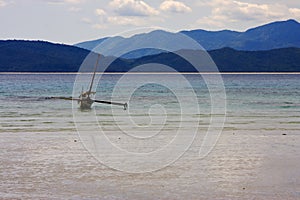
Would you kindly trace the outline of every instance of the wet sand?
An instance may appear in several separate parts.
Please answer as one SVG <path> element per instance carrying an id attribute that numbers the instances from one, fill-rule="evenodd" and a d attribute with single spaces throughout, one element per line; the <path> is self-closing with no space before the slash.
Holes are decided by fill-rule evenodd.
<path id="1" fill-rule="evenodd" d="M 0 133 L 0 199 L 300 199 L 300 139 L 299 130 L 236 130 L 225 130 L 219 139 L 217 144 L 211 153 L 203 159 L 198 160 L 197 155 L 199 148 L 197 140 L 192 146 L 178 161 L 167 167 L 156 172 L 137 174 L 121 172 L 106 167 L 93 158 L 85 149 L 75 131 L 67 133 L 52 134 L 46 133 Z"/>

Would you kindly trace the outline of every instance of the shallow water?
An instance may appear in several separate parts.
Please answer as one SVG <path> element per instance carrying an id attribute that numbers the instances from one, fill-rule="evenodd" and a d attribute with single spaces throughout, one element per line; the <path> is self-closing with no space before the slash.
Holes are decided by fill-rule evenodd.
<path id="1" fill-rule="evenodd" d="M 199 151 L 212 118 L 210 96 L 207 85 L 199 75 L 185 75 L 196 94 L 197 101 L 193 101 L 186 91 L 190 89 L 173 75 L 149 75 L 143 74 L 133 75 L 112 93 L 113 89 L 123 75 L 103 75 L 97 85 L 96 99 L 129 102 L 129 108 L 126 112 L 120 107 L 111 107 L 107 105 L 95 105 L 91 111 L 80 111 L 76 102 L 48 99 L 52 96 L 78 96 L 82 84 L 86 90 L 90 79 L 88 74 L 85 82 L 80 83 L 80 87 L 73 90 L 76 75 L 42 74 L 1 74 L 0 79 L 0 107 L 1 111 L 0 138 L 0 198 L 29 198 L 38 199 L 42 198 L 61 199 L 67 198 L 80 199 L 84 198 L 93 199 L 184 199 L 300 199 L 300 193 L 300 144 L 300 75 L 222 75 L 227 97 L 221 96 L 216 101 L 221 103 L 226 99 L 226 118 L 222 133 L 209 155 L 199 160 Z M 197 122 L 197 134 L 192 144 L 181 157 L 174 162 L 157 171 L 138 174 L 114 170 L 106 163 L 118 166 L 126 165 L 126 157 L 108 157 L 105 164 L 94 158 L 87 150 L 84 133 L 93 131 L 96 122 L 112 143 L 130 152 L 141 153 L 148 153 L 166 145 L 176 136 L 175 131 L 182 130 L 184 134 L 183 140 L 190 139 L 195 128 L 193 122 Z M 140 80 L 152 82 L 132 91 L 132 89 Z M 171 83 L 169 88 L 156 84 L 161 80 Z M 131 165 L 141 164 L 137 159 Z M 76 128 L 83 127 L 78 135 Z M 182 111 L 180 106 L 185 106 L 186 110 Z M 224 116 L 220 113 L 214 116 Z M 114 163 L 116 158 L 120 163 Z"/>
<path id="2" fill-rule="evenodd" d="M 45 98 L 47 97 L 58 96 L 72 96 L 74 83 L 77 75 L 29 74 L 24 75 L 18 74 L 9 75 L 7 74 L 0 76 L 0 84 L 1 132 L 23 132 L 58 131 L 75 130 L 72 117 L 72 102 L 61 100 L 51 100 Z M 223 75 L 226 93 L 226 108 L 227 122 L 224 129 L 270 129 L 274 128 L 289 129 L 296 129 L 299 124 L 300 110 L 300 84 L 299 75 Z M 121 102 L 128 102 L 130 107 L 129 111 L 132 116 L 136 117 L 137 123 L 144 124 L 149 123 L 148 113 L 151 106 L 158 104 L 162 106 L 169 115 L 173 114 L 173 121 L 181 114 L 180 102 L 176 95 L 184 96 L 186 94 L 184 90 L 185 86 L 180 85 L 172 75 L 130 75 L 132 79 L 120 88 L 114 94 L 119 93 L 113 100 Z M 211 104 L 208 90 L 201 76 L 197 75 L 184 75 L 190 82 L 192 87 L 196 93 L 198 102 L 189 101 L 189 95 L 183 98 L 185 105 L 192 109 L 199 105 L 200 110 L 198 114 L 204 117 L 211 114 L 210 108 Z M 112 91 L 117 82 L 122 75 L 103 75 L 98 84 L 96 98 L 103 100 L 111 100 L 112 96 Z M 100 117 L 111 114 L 111 106 L 98 104 L 100 105 L 93 104 L 96 111 Z M 174 95 L 173 91 L 160 85 L 154 83 L 161 79 L 170 80 L 172 87 L 178 89 L 179 93 Z M 126 87 L 132 89 L 136 83 L 134 80 L 138 80 L 141 79 L 153 82 L 136 89 L 135 91 L 126 91 Z M 87 90 L 89 83 L 89 75 L 83 85 Z M 127 97 L 130 92 L 133 92 L 129 99 Z M 79 90 L 74 96 L 80 94 Z M 73 108 L 76 109 L 76 101 Z"/>

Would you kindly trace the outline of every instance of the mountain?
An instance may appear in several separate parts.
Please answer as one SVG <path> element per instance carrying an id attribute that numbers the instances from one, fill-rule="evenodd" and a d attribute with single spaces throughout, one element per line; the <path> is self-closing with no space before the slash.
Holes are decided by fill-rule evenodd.
<path id="1" fill-rule="evenodd" d="M 169 50 L 174 51 L 182 49 L 182 45 L 180 45 L 180 40 L 177 38 L 182 38 L 181 33 L 195 40 L 207 50 L 213 50 L 228 47 L 238 50 L 251 51 L 268 50 L 281 48 L 294 47 L 300 47 L 300 23 L 294 20 L 283 21 L 275 22 L 250 29 L 244 32 L 239 32 L 227 30 L 219 31 L 194 30 L 188 31 L 182 31 L 177 33 L 173 33 L 162 31 L 155 31 L 148 33 L 135 35 L 128 38 L 119 37 L 105 38 L 98 40 L 84 42 L 74 45 L 76 46 L 90 50 L 101 44 L 101 48 L 95 49 L 94 51 L 102 53 L 106 55 L 120 55 L 120 50 L 127 53 L 126 49 L 132 46 L 142 46 L 146 47 L 154 44 L 158 44 Z M 163 52 L 153 48 L 150 52 L 148 48 L 139 50 L 125 54 L 121 57 L 128 58 L 136 58 L 147 55 L 151 55 Z M 164 44 L 169 44 L 168 41 L 173 41 L 172 46 L 165 47 Z M 105 48 L 105 53 L 100 51 Z"/>
<path id="2" fill-rule="evenodd" d="M 265 25 L 250 29 L 244 32 L 239 32 L 224 30 L 226 31 L 219 31 L 213 32 L 202 30 L 184 31 L 180 32 L 189 36 L 195 40 L 200 44 L 206 49 L 211 50 L 223 48 L 228 47 L 238 50 L 253 51 L 264 50 L 268 50 L 280 48 L 293 47 L 300 47 L 300 25 L 297 21 L 293 20 L 288 20 L 286 21 L 282 21 L 270 23 Z"/>
<path id="3" fill-rule="evenodd" d="M 160 30 L 156 30 L 149 33 L 138 34 L 128 38 L 120 37 L 121 36 L 112 37 L 76 44 L 75 46 L 83 48 L 88 50 L 92 50 L 95 52 L 108 56 L 113 56 L 127 58 L 136 58 L 141 57 L 147 55 L 151 55 L 161 53 L 166 51 L 161 49 L 162 47 L 172 52 L 180 49 L 183 45 L 180 43 L 173 42 L 176 41 L 180 41 L 182 37 L 180 34 L 172 33 Z M 97 47 L 100 43 L 102 47 Z M 149 48 L 143 48 L 147 46 Z"/>
<path id="4" fill-rule="evenodd" d="M 79 67 L 84 59 L 90 52 L 90 51 L 76 47 L 67 45 L 59 44 L 55 44 L 43 41 L 33 41 L 11 40 L 5 41 L 0 41 L 0 72 L 61 72 L 65 71 L 72 72 L 77 72 Z"/>
<path id="5" fill-rule="evenodd" d="M 224 48 L 216 50 L 208 51 L 208 53 L 215 63 L 220 72 L 300 72 L 300 48 L 286 48 L 263 51 L 240 51 L 229 48 Z M 169 66 L 180 72 L 197 72 L 193 66 L 187 61 L 176 54 L 180 51 L 179 55 L 183 55 L 182 51 L 186 51 L 185 55 L 197 56 L 204 63 L 197 64 L 201 67 L 201 72 L 207 72 L 214 71 L 207 67 L 212 65 L 205 63 L 209 62 L 204 51 L 198 50 L 181 50 L 174 53 L 164 53 L 146 56 L 141 58 L 128 60 L 122 59 L 121 63 L 117 59 L 118 65 L 112 64 L 108 70 L 111 72 L 126 72 L 136 66 L 151 64 L 147 70 L 151 72 L 156 71 L 160 71 L 159 69 L 160 65 L 152 64 L 157 63 Z M 153 67 L 157 67 L 154 70 Z"/>
<path id="6" fill-rule="evenodd" d="M 93 49 L 98 45 L 104 41 L 110 38 L 111 37 L 107 37 L 103 38 L 91 41 L 87 43 L 88 42 L 85 42 L 79 43 L 74 46 L 76 46 L 80 48 L 85 48 L 83 49 L 91 50 Z"/>
<path id="7" fill-rule="evenodd" d="M 268 50 L 264 51 L 240 51 L 229 48 L 224 48 L 222 49 L 209 51 L 209 54 L 216 64 L 221 72 L 300 72 L 300 48 L 289 47 L 291 48 L 285 48 Z"/>
<path id="8" fill-rule="evenodd" d="M 90 52 L 81 48 L 61 44 L 57 44 L 41 41 L 29 41 L 9 40 L 7 41 L 0 41 L 0 72 L 77 72 L 85 58 Z M 223 49 L 213 50 L 208 52 L 218 67 L 221 72 L 300 72 L 300 48 L 286 48 L 263 51 L 241 51 L 230 48 L 221 48 Z M 207 53 L 200 50 L 181 50 L 174 53 L 166 52 L 134 59 L 129 59 L 109 57 L 102 57 L 101 61 L 105 63 L 113 61 L 106 72 L 126 72 L 130 70 L 134 67 L 149 64 L 147 71 L 166 71 L 159 66 L 166 65 L 172 67 L 174 70 L 182 72 L 195 72 L 194 67 L 184 59 L 178 56 L 176 53 L 184 53 L 190 56 L 201 56 Z M 201 71 L 209 71 L 203 63 L 201 66 Z M 87 70 L 93 71 L 94 62 L 91 60 L 91 67 Z M 158 63 L 163 65 L 153 65 L 153 63 Z"/>

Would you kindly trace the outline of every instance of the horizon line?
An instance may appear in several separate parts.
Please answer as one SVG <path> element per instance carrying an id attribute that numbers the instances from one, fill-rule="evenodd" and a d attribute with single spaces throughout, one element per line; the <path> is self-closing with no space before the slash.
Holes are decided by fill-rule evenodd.
<path id="1" fill-rule="evenodd" d="M 213 75 L 216 74 L 227 75 L 225 74 L 231 75 L 229 74 L 236 75 L 270 75 L 274 75 L 278 74 L 278 75 L 282 74 L 293 75 L 300 75 L 300 72 L 96 72 L 96 74 L 118 75 L 128 74 L 147 75 L 170 75 L 181 74 L 188 75 L 205 74 L 209 74 Z M 0 72 L 0 75 L 27 75 L 25 74 L 32 75 L 70 75 L 89 74 L 93 74 L 93 72 Z"/>

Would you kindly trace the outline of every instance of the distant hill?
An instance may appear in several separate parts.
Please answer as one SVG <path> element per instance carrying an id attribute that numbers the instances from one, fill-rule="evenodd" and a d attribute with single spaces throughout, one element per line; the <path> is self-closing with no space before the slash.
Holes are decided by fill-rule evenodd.
<path id="1" fill-rule="evenodd" d="M 277 49 L 265 51 L 241 51 L 235 50 L 231 48 L 224 48 L 216 50 L 207 51 L 217 66 L 220 72 L 300 72 L 300 48 L 287 48 Z M 183 72 L 197 72 L 193 66 L 185 60 L 176 54 L 172 53 L 161 53 L 161 54 L 146 56 L 141 58 L 128 60 L 124 59 L 118 60 L 117 59 L 115 64 L 114 62 L 108 70 L 112 72 L 126 72 L 132 68 L 141 65 L 151 63 L 158 63 L 167 65 L 173 67 L 176 71 Z M 204 53 L 198 50 L 197 51 L 189 50 L 180 50 L 183 51 L 190 51 L 187 53 L 202 57 Z M 203 72 L 207 72 L 211 71 L 204 63 L 200 65 Z M 151 69 L 148 71 L 157 71 L 152 69 Z M 205 54 L 204 57 L 205 61 Z"/>
<path id="2" fill-rule="evenodd" d="M 59 44 L 55 44 L 43 41 L 33 41 L 11 40 L 5 41 L 0 41 L 0 72 L 63 72 L 77 72 L 79 67 L 84 59 L 89 53 L 90 51 L 76 47 L 67 45 Z"/>
<path id="3" fill-rule="evenodd" d="M 252 51 L 268 50 L 281 48 L 294 47 L 300 47 L 300 24 L 294 20 L 283 21 L 275 22 L 250 29 L 244 32 L 239 32 L 227 30 L 219 31 L 194 30 L 188 31 L 182 31 L 178 33 L 173 33 L 162 31 L 155 31 L 148 33 L 135 35 L 129 38 L 117 37 L 110 37 L 92 41 L 83 42 L 75 45 L 79 47 L 91 50 L 101 43 L 105 41 L 109 41 L 109 44 L 105 44 L 104 48 L 109 50 L 106 55 L 116 55 L 118 50 L 131 46 L 134 46 L 137 42 L 139 45 L 157 43 L 157 34 L 160 34 L 159 41 L 162 45 L 168 40 L 174 41 L 173 46 L 167 48 L 173 51 L 183 49 L 175 42 L 178 42 L 178 38 L 180 34 L 184 34 L 194 39 L 207 50 L 213 50 L 227 47 L 232 48 L 237 50 Z M 161 51 L 157 50 L 142 49 L 142 50 L 133 52 L 122 57 L 126 58 L 134 58 L 161 53 Z"/>
<path id="4" fill-rule="evenodd" d="M 300 48 L 286 48 L 276 49 L 264 51 L 239 51 L 229 48 L 225 48 L 217 50 L 209 51 L 209 53 L 212 58 L 217 65 L 220 71 L 225 72 L 300 72 Z"/>
<path id="5" fill-rule="evenodd" d="M 90 50 L 94 49 L 97 45 L 101 43 L 107 39 L 109 39 L 109 37 L 104 37 L 106 38 L 103 38 L 95 40 L 88 42 L 84 42 L 76 44 L 75 46 L 89 50 Z"/>
<path id="6" fill-rule="evenodd" d="M 81 64 L 90 51 L 77 47 L 60 44 L 54 44 L 42 41 L 29 41 L 10 40 L 6 41 L 0 41 L 0 72 L 77 72 Z M 286 48 L 263 51 L 240 51 L 229 48 L 221 48 L 223 49 L 213 50 L 208 52 L 215 62 L 221 72 L 300 72 L 300 48 Z M 158 53 L 160 54 L 146 56 L 135 59 L 124 59 L 120 58 L 115 60 L 108 69 L 109 72 L 126 72 L 136 66 L 149 63 L 161 63 L 172 67 L 176 70 L 182 72 L 194 72 L 195 70 L 189 63 L 180 57 L 173 53 Z M 104 60 L 110 60 L 115 58 L 105 56 Z M 196 50 L 180 50 L 183 51 L 189 51 L 192 55 Z M 153 69 L 152 67 L 151 71 L 161 71 L 159 68 Z M 202 52 L 195 52 L 201 54 Z"/>
<path id="7" fill-rule="evenodd" d="M 135 35 L 129 38 L 124 38 L 120 36 L 113 37 L 109 37 L 97 40 L 86 42 L 84 42 L 74 45 L 88 50 L 92 50 L 95 52 L 103 54 L 106 56 L 115 56 L 119 57 L 128 58 L 138 58 L 143 56 L 148 55 L 158 54 L 164 52 L 163 50 L 159 50 L 159 47 L 154 49 L 149 48 L 139 49 L 136 51 L 130 52 L 131 48 L 138 47 L 146 47 L 154 45 L 166 48 L 170 51 L 175 51 L 181 49 L 182 44 L 174 42 L 172 41 L 180 41 L 179 34 L 172 33 L 160 30 L 156 30 L 149 33 L 146 33 Z M 101 48 L 97 49 L 93 49 L 101 43 Z M 122 52 L 127 52 L 124 56 Z"/>

